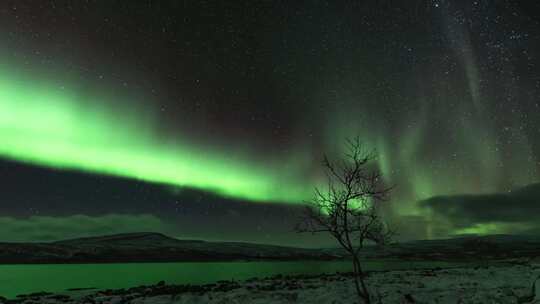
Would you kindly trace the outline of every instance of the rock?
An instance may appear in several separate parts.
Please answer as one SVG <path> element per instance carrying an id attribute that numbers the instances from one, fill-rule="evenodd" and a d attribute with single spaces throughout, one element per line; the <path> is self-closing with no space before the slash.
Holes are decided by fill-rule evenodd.
<path id="1" fill-rule="evenodd" d="M 406 303 L 416 303 L 416 302 L 412 296 L 411 294 L 406 294 L 405 293 L 404 298 L 406 301 Z"/>

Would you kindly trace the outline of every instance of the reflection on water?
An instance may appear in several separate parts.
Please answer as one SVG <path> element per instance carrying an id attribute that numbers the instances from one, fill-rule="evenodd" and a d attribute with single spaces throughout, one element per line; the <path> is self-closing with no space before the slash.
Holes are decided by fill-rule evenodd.
<path id="1" fill-rule="evenodd" d="M 254 277 L 263 277 L 281 274 L 313 274 L 351 271 L 351 264 L 347 261 L 297 261 L 293 262 L 235 262 L 181 263 L 139 263 L 117 264 L 60 264 L 38 265 L 0 265 L 0 295 L 11 299 L 17 295 L 43 291 L 54 292 L 60 292 L 70 288 L 78 288 L 93 287 L 101 289 L 108 288 L 112 289 L 154 284 L 162 280 L 170 284 L 201 284 L 214 282 L 220 280 L 241 280 Z M 461 266 L 459 264 L 446 262 L 376 261 L 369 261 L 365 263 L 365 270 L 378 270 Z"/>

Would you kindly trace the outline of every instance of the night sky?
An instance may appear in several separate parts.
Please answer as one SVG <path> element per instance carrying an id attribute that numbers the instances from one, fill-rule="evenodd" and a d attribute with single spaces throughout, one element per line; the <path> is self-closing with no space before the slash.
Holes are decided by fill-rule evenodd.
<path id="1" fill-rule="evenodd" d="M 324 152 L 334 158 L 342 153 L 346 137 L 359 136 L 366 147 L 376 149 L 378 156 L 375 167 L 382 172 L 386 184 L 396 186 L 383 212 L 402 240 L 448 237 L 465 234 L 516 233 L 540 233 L 540 224 L 534 216 L 540 211 L 540 8 L 534 1 L 266 1 L 1 1 L 0 7 L 0 241 L 32 241 L 134 231 L 157 231 L 181 238 L 232 240 L 304 246 L 332 245 L 324 236 L 298 235 L 292 231 L 304 201 L 311 199 L 314 187 L 324 182 L 321 162 Z"/>

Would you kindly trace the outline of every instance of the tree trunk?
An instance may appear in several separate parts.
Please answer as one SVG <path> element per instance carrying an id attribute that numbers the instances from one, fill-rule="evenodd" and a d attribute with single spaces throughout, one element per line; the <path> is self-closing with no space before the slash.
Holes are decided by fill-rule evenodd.
<path id="1" fill-rule="evenodd" d="M 359 297 L 362 299 L 365 304 L 370 304 L 371 302 L 371 298 L 368 290 L 364 280 L 364 274 L 360 264 L 360 262 L 357 256 L 353 254 L 353 265 L 354 275 L 355 287 Z"/>

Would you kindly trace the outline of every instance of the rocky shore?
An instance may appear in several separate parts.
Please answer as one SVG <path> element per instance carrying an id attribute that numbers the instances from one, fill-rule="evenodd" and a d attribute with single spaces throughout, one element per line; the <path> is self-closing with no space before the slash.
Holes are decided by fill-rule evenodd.
<path id="1" fill-rule="evenodd" d="M 19 296 L 15 299 L 1 299 L 0 303 L 11 304 L 28 304 L 32 303 L 55 304 L 61 303 L 72 304 L 87 303 L 98 304 L 113 304 L 130 303 L 137 304 L 194 303 L 222 303 L 292 303 L 343 304 L 355 303 L 355 294 L 351 275 L 344 273 L 313 276 L 277 276 L 266 278 L 255 278 L 244 281 L 220 281 L 213 284 L 201 285 L 170 285 L 162 282 L 149 286 L 140 286 L 127 289 L 111 290 L 96 290 L 88 289 L 72 290 L 63 294 L 38 293 Z M 540 303 L 540 282 L 534 283 L 540 275 L 540 264 L 512 265 L 508 264 L 488 267 L 390 271 L 370 272 L 367 281 L 374 295 L 374 303 Z"/>

